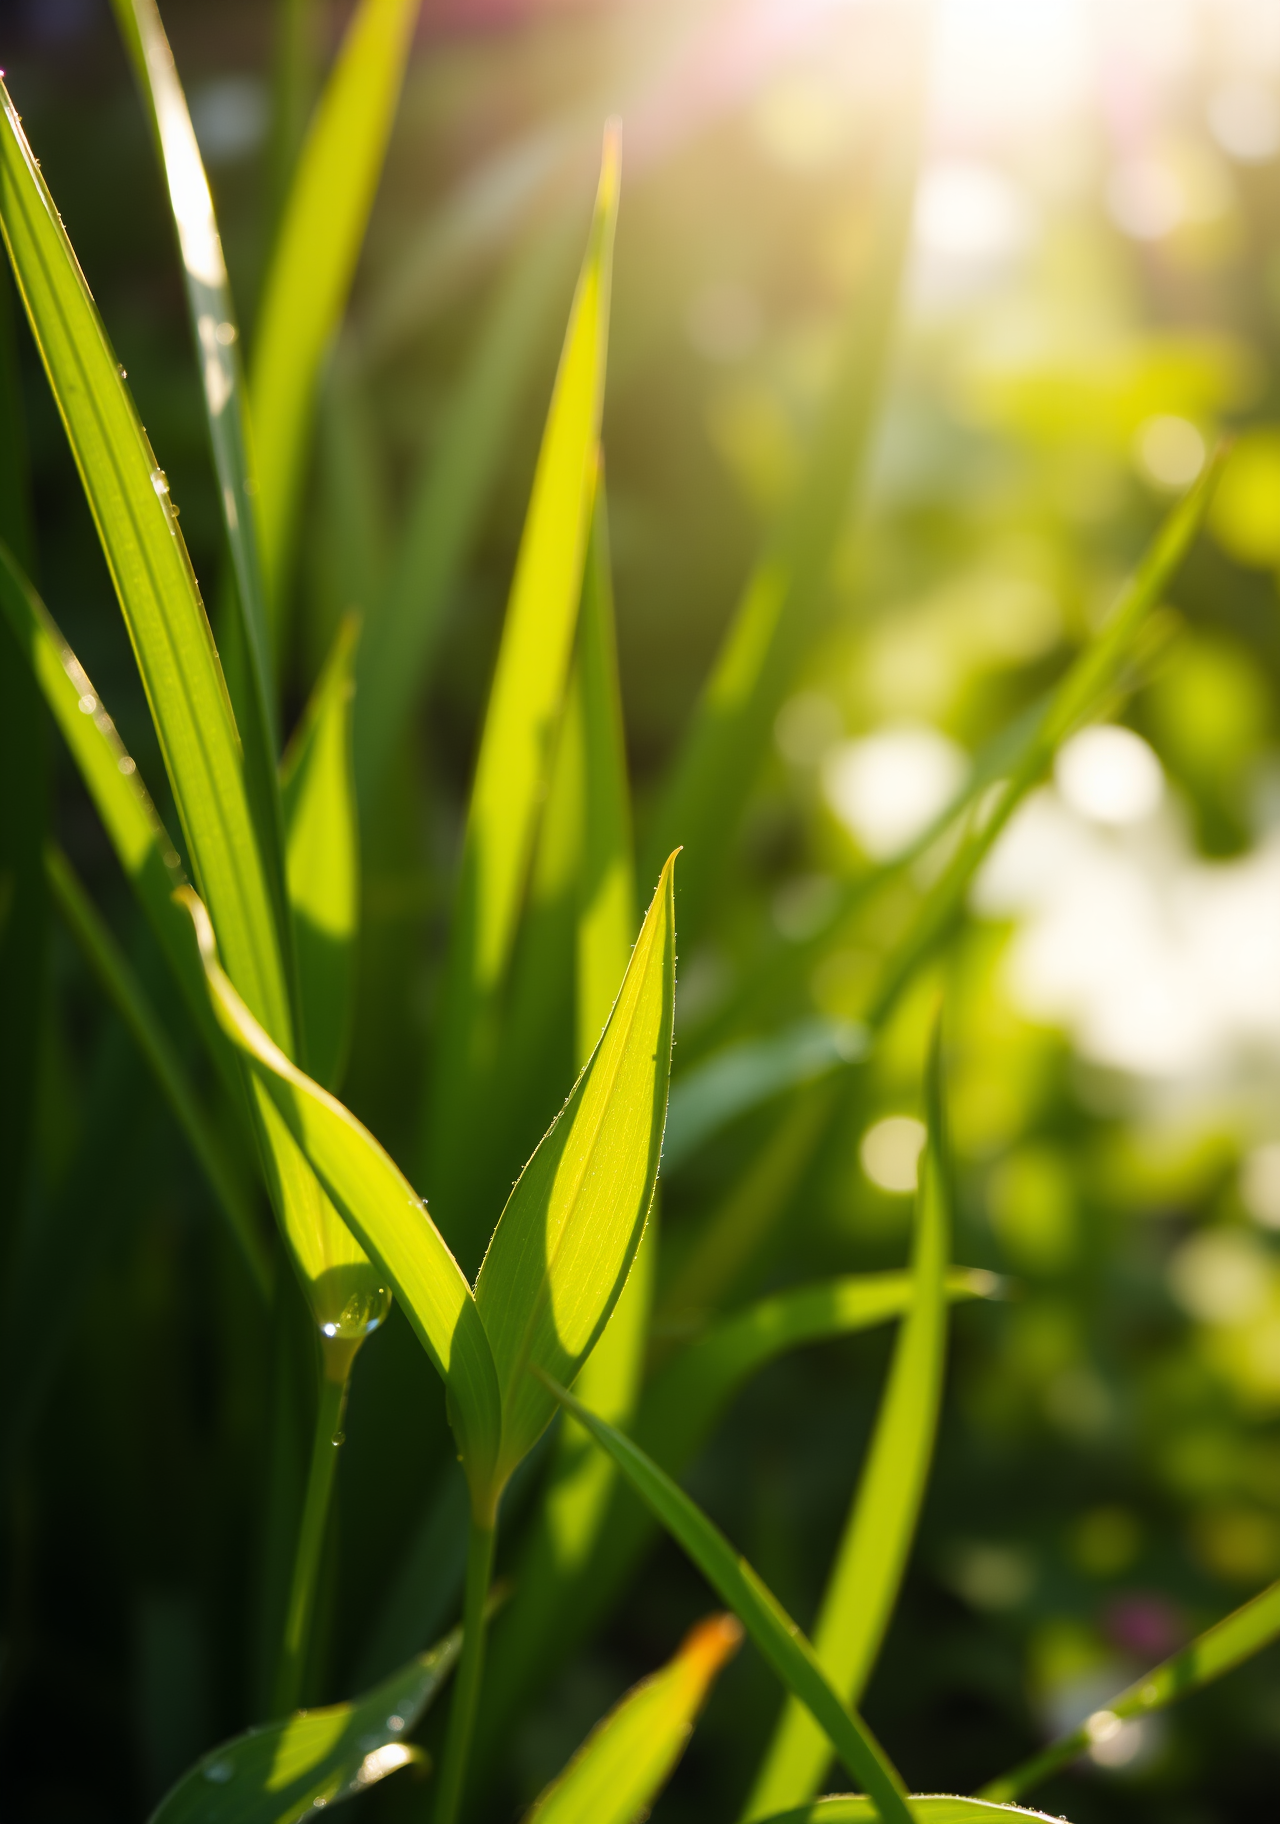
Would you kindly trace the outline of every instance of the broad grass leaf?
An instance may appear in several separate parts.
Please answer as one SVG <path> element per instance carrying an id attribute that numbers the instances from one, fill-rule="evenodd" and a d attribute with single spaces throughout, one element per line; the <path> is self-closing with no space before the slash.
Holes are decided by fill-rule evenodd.
<path id="1" fill-rule="evenodd" d="M 471 1217 L 453 1186 L 465 1178 L 467 1153 L 478 1142 L 485 1078 L 492 1067 L 498 995 L 507 976 L 549 776 L 555 734 L 568 682 L 596 484 L 619 170 L 617 128 L 607 129 L 594 218 L 566 333 L 527 510 L 481 742 L 469 809 L 460 884 L 437 1041 L 427 1136 L 431 1183 L 438 1187 L 443 1219 L 469 1250 L 476 1237 L 463 1232 Z"/>
<path id="2" fill-rule="evenodd" d="M 663 1162 L 668 1171 L 674 1170 L 732 1121 L 798 1085 L 810 1082 L 866 1056 L 869 1036 L 864 1028 L 845 1020 L 816 1016 L 801 1020 L 775 1035 L 730 1046 L 674 1078 Z"/>
<path id="3" fill-rule="evenodd" d="M 588 1411 L 571 1393 L 543 1376 L 549 1390 L 610 1455 L 630 1484 L 730 1607 L 782 1682 L 808 1706 L 850 1772 L 865 1787 L 883 1824 L 911 1824 L 903 1781 L 859 1717 L 844 1705 L 828 1681 L 809 1642 L 744 1557 L 740 1556 L 702 1511 L 629 1438 Z"/>
<path id="4" fill-rule="evenodd" d="M 633 1687 L 591 1733 L 562 1772 L 540 1796 L 528 1814 L 527 1824 L 635 1824 L 644 1818 L 676 1766 L 716 1675 L 741 1642 L 742 1628 L 732 1616 L 718 1614 L 695 1625 L 670 1663 Z"/>
<path id="5" fill-rule="evenodd" d="M 291 1824 L 367 1789 L 391 1773 L 421 1758 L 421 1752 L 405 1739 L 452 1671 L 461 1649 L 461 1632 L 456 1630 L 438 1645 L 416 1657 L 362 1698 L 310 1710 L 247 1731 L 206 1754 L 176 1784 L 153 1813 L 149 1824 Z"/>
<path id="6" fill-rule="evenodd" d="M 911 1812 L 919 1824 L 982 1824 L 1004 1819 L 1004 1824 L 1019 1818 L 1041 1820 L 1046 1824 L 1065 1824 L 1062 1818 L 1009 1805 L 990 1803 L 980 1798 L 946 1795 L 913 1795 L 910 1799 Z M 860 1795 L 830 1795 L 784 1813 L 773 1814 L 761 1824 L 870 1824 L 876 1813 L 870 1799 Z"/>
<path id="7" fill-rule="evenodd" d="M 918 1517 L 934 1442 L 942 1391 L 947 1325 L 947 1273 L 953 1221 L 950 1161 L 943 1104 L 940 1029 L 935 1029 L 926 1075 L 927 1145 L 921 1162 L 910 1303 L 899 1335 L 866 1461 L 821 1602 L 813 1639 L 818 1656 L 833 1685 L 848 1702 L 859 1703 L 894 1607 Z M 787 1705 L 746 1808 L 746 1818 L 759 1818 L 812 1797 L 830 1761 L 830 1747 L 805 1709 L 793 1701 Z"/>
<path id="8" fill-rule="evenodd" d="M 256 1022 L 220 966 L 208 917 L 197 897 L 185 888 L 182 897 L 195 924 L 210 995 L 220 1024 L 249 1061 L 280 1122 L 323 1185 L 345 1223 L 393 1285 L 421 1342 L 447 1386 L 450 1410 L 474 1502 L 490 1516 L 498 1492 L 493 1475 L 500 1433 L 500 1403 L 493 1359 L 470 1288 L 419 1197 L 381 1146 L 344 1106 L 291 1063 Z"/>
<path id="9" fill-rule="evenodd" d="M 1014 1799 L 1078 1757 L 1115 1724 L 1150 1714 L 1214 1681 L 1280 1637 L 1280 1584 L 1278 1580 L 1200 1635 L 1187 1646 L 1124 1689 L 1078 1728 L 1069 1732 L 1018 1767 L 985 1786 L 979 1797 L 996 1802 Z"/>
<path id="10" fill-rule="evenodd" d="M 232 978 L 256 1017 L 286 1050 L 293 1042 L 292 1018 L 275 903 L 246 789 L 242 751 L 218 658 L 164 476 L 156 463 L 78 264 L 7 92 L 0 88 L 0 222 L 29 319 L 76 461 L 126 621 L 194 868 Z"/>
<path id="11" fill-rule="evenodd" d="M 277 652 L 283 636 L 285 599 L 321 363 L 344 311 L 383 162 L 421 0 L 360 0 L 313 118 L 298 163 L 264 285 L 250 362 L 250 397 L 260 488 L 260 521 L 267 602 Z"/>
<path id="12" fill-rule="evenodd" d="M 642 1235 L 656 1181 L 666 1108 L 673 1025 L 675 945 L 672 855 L 664 868 L 605 1030 L 565 1107 L 525 1167 L 496 1228 L 476 1284 L 476 1300 L 492 1349 L 503 1401 L 501 1472 L 504 1478 L 532 1446 L 554 1413 L 554 1402 L 530 1368 L 573 1377 L 596 1342 L 622 1290 Z"/>
<path id="13" fill-rule="evenodd" d="M 286 880 L 294 923 L 304 1050 L 310 1076 L 328 1089 L 338 1088 L 350 1031 L 359 909 L 359 859 L 350 734 L 354 666 L 359 627 L 355 617 L 345 619 L 281 767 L 286 836 Z"/>
<path id="14" fill-rule="evenodd" d="M 66 854 L 54 843 L 46 847 L 45 868 L 53 899 L 103 988 L 132 1035 L 203 1172 L 249 1268 L 255 1286 L 264 1299 L 269 1296 L 273 1273 L 247 1190 L 203 1106 L 179 1054 L 135 972 L 77 876 Z"/>
<path id="15" fill-rule="evenodd" d="M 450 598 L 509 448 L 512 428 L 545 342 L 552 332 L 552 314 L 567 293 L 572 252 L 565 225 L 534 237 L 506 273 L 469 349 L 437 437 L 432 438 L 411 485 L 407 515 L 386 585 L 371 608 L 358 659 L 358 691 L 354 709 L 354 759 L 357 795 L 364 817 L 376 803 L 389 763 L 422 696 L 444 626 Z"/>
<path id="16" fill-rule="evenodd" d="M 691 858 L 681 889 L 681 918 L 687 941 L 698 938 L 736 835 L 742 810 L 765 756 L 774 720 L 802 654 L 818 630 L 825 605 L 825 581 L 837 536 L 844 523 L 876 417 L 896 313 L 901 270 L 910 230 L 918 132 L 918 102 L 909 97 L 901 115 L 878 207 L 872 268 L 855 292 L 837 363 L 808 461 L 744 588 L 675 765 L 651 835 L 650 859 L 680 842 Z M 910 88 L 923 86 L 918 72 Z"/>

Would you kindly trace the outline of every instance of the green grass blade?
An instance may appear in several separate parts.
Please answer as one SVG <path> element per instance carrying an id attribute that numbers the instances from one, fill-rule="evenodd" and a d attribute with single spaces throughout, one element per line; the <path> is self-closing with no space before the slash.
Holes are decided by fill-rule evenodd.
<path id="1" fill-rule="evenodd" d="M 563 226 L 537 236 L 513 263 L 477 333 L 439 432 L 423 459 L 411 493 L 407 519 L 388 583 L 369 618 L 360 655 L 354 719 L 355 770 L 361 812 L 367 817 L 377 799 L 391 757 L 403 737 L 416 702 L 420 700 L 441 635 L 449 602 L 509 445 L 512 429 L 566 283 L 571 247 Z"/>
<path id="2" fill-rule="evenodd" d="M 864 1028 L 843 1020 L 811 1016 L 770 1037 L 730 1046 L 679 1076 L 673 1081 L 670 1116 L 664 1150 L 664 1167 L 671 1172 L 731 1122 L 792 1088 L 814 1081 L 867 1055 L 868 1036 Z"/>
<path id="3" fill-rule="evenodd" d="M 280 748 L 275 686 L 259 547 L 256 480 L 253 476 L 238 328 L 210 192 L 184 94 L 155 0 L 113 0 L 117 21 L 128 48 L 157 143 L 175 225 L 223 519 L 236 587 L 234 612 L 240 616 L 232 644 L 249 662 L 231 667 L 238 690 L 233 697 L 244 747 L 246 784 L 269 875 L 282 942 L 288 955 L 288 926 L 285 905 L 282 816 L 275 768 Z"/>
<path id="4" fill-rule="evenodd" d="M 239 737 L 206 617 L 169 495 L 66 235 L 6 91 L 1 90 L 4 116 L 0 126 L 0 222 L 34 334 L 76 460 L 130 634 L 192 862 L 231 974 L 253 1012 L 286 1049 L 292 1044 L 292 1019 L 269 878 L 247 796 Z"/>
<path id="5" fill-rule="evenodd" d="M 974 875 L 1018 806 L 1047 770 L 1058 747 L 1095 709 L 1131 651 L 1145 623 L 1179 569 L 1202 524 L 1221 472 L 1224 451 L 1218 450 L 1191 491 L 1171 510 L 1099 633 L 1079 655 L 1051 697 L 1043 715 L 1025 742 L 996 800 L 980 803 L 969 829 L 902 940 L 884 961 L 864 1017 L 873 1030 L 882 1027 L 916 972 L 955 925 Z"/>
<path id="6" fill-rule="evenodd" d="M 730 1607 L 782 1682 L 809 1708 L 852 1775 L 863 1783 L 883 1824 L 910 1824 L 911 1815 L 902 1781 L 860 1718 L 844 1705 L 828 1681 L 809 1642 L 754 1571 L 695 1504 L 629 1438 L 594 1415 L 569 1393 L 543 1375 L 546 1387 L 611 1456 L 628 1482 Z"/>
<path id="7" fill-rule="evenodd" d="M 445 982 L 427 1139 L 432 1181 L 450 1229 L 466 1217 L 449 1207 L 452 1179 L 476 1138 L 472 1130 L 495 1038 L 496 999 L 507 976 L 549 774 L 552 740 L 567 688 L 596 483 L 619 170 L 617 131 L 611 126 L 606 135 L 595 215 L 569 321 L 532 487 L 480 748 L 468 817 L 459 895 Z"/>
<path id="8" fill-rule="evenodd" d="M 476 1303 L 491 1345 L 503 1401 L 502 1480 L 528 1451 L 554 1414 L 554 1402 L 528 1372 L 531 1366 L 572 1378 L 595 1345 L 618 1299 L 640 1243 L 656 1182 L 666 1108 L 673 1026 L 675 953 L 673 855 L 663 870 L 607 1025 L 565 1108 L 519 1178 L 491 1240 L 476 1285 Z"/>
<path id="9" fill-rule="evenodd" d="M 633 1687 L 591 1733 L 563 1771 L 541 1795 L 529 1813 L 526 1824 L 636 1824 L 647 1816 L 654 1800 L 671 1776 L 718 1672 L 739 1645 L 743 1630 L 732 1617 L 720 1614 L 697 1624 L 668 1665 Z"/>
<path id="10" fill-rule="evenodd" d="M 1280 1584 L 1279 1580 L 1197 1637 L 1191 1644 L 1124 1689 L 1082 1724 L 1007 1774 L 987 1784 L 978 1797 L 993 1801 L 1013 1800 L 1089 1750 L 1092 1744 L 1113 1732 L 1117 1723 L 1150 1714 L 1197 1690 L 1236 1667 L 1280 1637 Z"/>
<path id="11" fill-rule="evenodd" d="M 474 1502 L 492 1504 L 499 1492 L 492 1475 L 500 1436 L 500 1403 L 492 1356 L 471 1290 L 419 1197 L 380 1145 L 342 1104 L 294 1067 L 255 1020 L 219 965 L 211 924 L 199 900 L 186 888 L 181 895 L 195 924 L 208 987 L 219 1022 L 249 1061 L 279 1119 L 325 1187 L 347 1225 L 393 1285 L 421 1342 L 449 1390 L 450 1408 Z"/>
<path id="12" fill-rule="evenodd" d="M 815 1650 L 834 1686 L 848 1702 L 859 1703 L 894 1606 L 916 1525 L 933 1448 L 942 1391 L 947 1323 L 947 1271 L 952 1223 L 950 1172 L 942 1099 L 940 1034 L 936 1030 L 927 1071 L 926 1096 L 928 1142 L 921 1166 L 910 1307 L 900 1333 L 858 1491 L 827 1582 L 815 1631 Z M 830 1761 L 830 1747 L 805 1710 L 793 1701 L 787 1705 L 744 1814 L 757 1819 L 814 1796 Z"/>
<path id="13" fill-rule="evenodd" d="M 911 1811 L 920 1824 L 982 1824 L 986 1821 L 1005 1820 L 1005 1824 L 1016 1818 L 1043 1820 L 1045 1824 L 1064 1824 L 1064 1820 L 1036 1811 L 988 1802 L 981 1799 L 948 1795 L 911 1795 Z M 870 1824 L 876 1813 L 867 1798 L 855 1795 L 832 1795 L 786 1812 L 772 1816 L 762 1824 Z"/>
<path id="14" fill-rule="evenodd" d="M 674 1475 L 682 1473 L 711 1432 L 722 1412 L 749 1378 L 785 1352 L 811 1342 L 851 1334 L 912 1312 L 918 1305 L 918 1281 L 912 1273 L 890 1272 L 842 1277 L 788 1290 L 757 1302 L 715 1324 L 657 1374 L 646 1389 L 635 1424 L 636 1440 Z M 941 1281 L 944 1298 L 952 1303 L 993 1296 L 1000 1286 L 996 1277 L 981 1270 L 952 1268 Z"/>
<path id="15" fill-rule="evenodd" d="M 350 1033 L 359 913 L 359 856 L 350 735 L 354 667 L 359 625 L 354 617 L 346 618 L 282 764 L 282 792 L 286 826 L 287 887 L 294 924 L 305 1053 L 311 1075 L 327 1089 L 338 1088 Z"/>
<path id="16" fill-rule="evenodd" d="M 250 397 L 260 488 L 260 522 L 267 604 L 277 654 L 283 638 L 285 601 L 321 364 L 344 311 L 383 162 L 404 74 L 420 0 L 360 0 L 309 128 L 298 164 L 265 284 L 255 332 L 250 369 Z"/>
<path id="17" fill-rule="evenodd" d="M 54 900 L 93 971 L 133 1037 L 204 1174 L 248 1266 L 256 1288 L 265 1300 L 269 1297 L 272 1279 L 271 1264 L 247 1193 L 193 1087 L 180 1056 L 130 964 L 60 848 L 52 844 L 45 850 L 46 873 Z"/>
<path id="18" fill-rule="evenodd" d="M 910 225 L 918 130 L 917 107 L 908 99 L 882 186 L 875 232 L 877 250 L 870 274 L 854 299 L 834 377 L 805 468 L 748 581 L 725 636 L 660 807 L 648 852 L 651 858 L 680 842 L 691 859 L 681 890 L 681 923 L 686 943 L 698 937 L 735 838 L 743 807 L 766 753 L 774 720 L 802 653 L 821 624 L 830 559 L 864 461 L 881 394 Z"/>
<path id="19" fill-rule="evenodd" d="M 322 1708 L 299 1711 L 287 1719 L 252 1729 L 209 1752 L 175 1785 L 153 1814 L 149 1824 L 291 1824 L 367 1789 L 391 1773 L 421 1758 L 421 1752 L 405 1739 L 453 1671 L 460 1649 L 460 1631 L 456 1630 L 440 1644 L 410 1662 L 363 1697 Z"/>

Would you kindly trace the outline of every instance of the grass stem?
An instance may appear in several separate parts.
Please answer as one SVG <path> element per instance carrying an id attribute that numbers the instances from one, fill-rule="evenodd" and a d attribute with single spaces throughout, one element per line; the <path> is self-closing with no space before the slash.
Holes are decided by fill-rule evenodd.
<path id="1" fill-rule="evenodd" d="M 470 1524 L 464 1605 L 462 1651 L 454 1689 L 433 1824 L 455 1824 L 461 1805 L 477 1711 L 483 1666 L 486 1611 L 497 1528 L 479 1523 L 473 1518 Z"/>
<path id="2" fill-rule="evenodd" d="M 341 1427 L 354 1351 L 343 1350 L 332 1357 L 326 1351 L 320 1382 L 315 1431 L 281 1649 L 273 1692 L 272 1715 L 281 1717 L 298 1708 L 310 1638 L 318 1573 L 333 1489 L 339 1447 L 343 1440 Z"/>

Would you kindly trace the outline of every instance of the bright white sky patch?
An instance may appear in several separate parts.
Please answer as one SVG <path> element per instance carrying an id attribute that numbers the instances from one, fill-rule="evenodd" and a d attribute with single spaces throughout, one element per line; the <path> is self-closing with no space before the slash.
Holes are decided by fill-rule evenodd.
<path id="1" fill-rule="evenodd" d="M 965 753 L 939 731 L 924 725 L 904 725 L 885 729 L 863 739 L 841 743 L 831 750 L 823 769 L 823 785 L 831 808 L 869 856 L 879 860 L 895 854 L 922 832 L 958 789 L 968 767 Z"/>

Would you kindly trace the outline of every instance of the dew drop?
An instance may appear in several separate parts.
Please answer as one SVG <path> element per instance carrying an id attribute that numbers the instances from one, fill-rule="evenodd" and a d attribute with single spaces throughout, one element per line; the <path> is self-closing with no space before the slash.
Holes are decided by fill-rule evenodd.
<path id="1" fill-rule="evenodd" d="M 132 775 L 136 770 L 136 763 L 129 755 L 123 755 L 117 762 L 119 772 L 123 775 L 128 776 Z"/>
<path id="2" fill-rule="evenodd" d="M 119 376 L 122 380 L 127 379 L 127 371 L 124 366 L 118 364 L 118 372 Z"/>
<path id="3" fill-rule="evenodd" d="M 97 708 L 97 699 L 91 694 L 86 693 L 79 698 L 78 706 L 82 714 L 92 715 Z"/>
<path id="4" fill-rule="evenodd" d="M 404 1718 L 397 1713 L 392 1713 L 387 1718 L 386 1728 L 393 1733 L 401 1731 L 405 1727 Z"/>
<path id="5" fill-rule="evenodd" d="M 210 1763 L 204 1770 L 205 1779 L 216 1784 L 225 1784 L 232 1778 L 235 1770 L 232 1761 L 225 1759 L 221 1759 Z"/>
<path id="6" fill-rule="evenodd" d="M 341 1447 L 345 1441 L 345 1432 L 340 1429 L 333 1434 L 331 1441 L 334 1447 Z"/>
<path id="7" fill-rule="evenodd" d="M 338 1324 L 331 1322 L 326 1322 L 322 1327 L 322 1333 L 327 1337 L 332 1337 L 338 1335 Z"/>
<path id="8" fill-rule="evenodd" d="M 224 347 L 230 346 L 236 339 L 237 335 L 236 326 L 226 320 L 218 324 L 215 334 L 217 342 Z"/>

